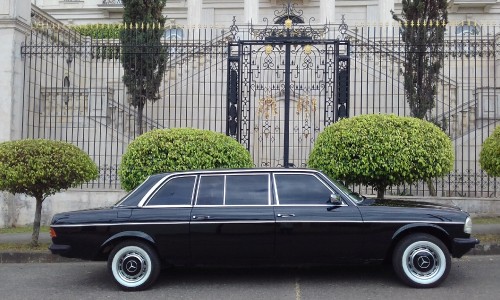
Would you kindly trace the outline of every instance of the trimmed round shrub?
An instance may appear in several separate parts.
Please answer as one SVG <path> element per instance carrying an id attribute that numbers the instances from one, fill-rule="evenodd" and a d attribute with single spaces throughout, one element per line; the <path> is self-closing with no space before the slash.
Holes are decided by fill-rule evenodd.
<path id="1" fill-rule="evenodd" d="M 9 192 L 13 194 L 19 193 L 34 197 L 36 201 L 35 213 L 31 246 L 38 246 L 38 241 L 43 201 L 49 196 L 66 189 L 74 187 L 99 177 L 99 170 L 88 154 L 72 144 L 60 141 L 39 139 L 25 139 L 27 140 L 9 141 L 0 143 L 0 190 Z"/>
<path id="2" fill-rule="evenodd" d="M 451 140 L 443 131 L 433 124 L 427 121 L 415 118 L 390 115 L 375 114 L 373 115 L 363 115 L 344 119 L 327 127 L 318 137 L 308 160 L 308 167 L 322 170 L 331 177 L 351 183 L 370 185 L 378 192 L 378 197 L 382 197 L 388 186 L 428 179 L 449 173 L 453 169 L 454 156 Z"/>
<path id="3" fill-rule="evenodd" d="M 158 173 L 199 169 L 244 168 L 250 168 L 254 166 L 250 153 L 237 141 L 223 134 L 205 130 L 185 128 L 177 128 L 173 129 L 159 129 L 150 131 L 140 136 L 129 145 L 122 158 L 119 174 L 122 188 L 128 191 L 132 190 L 146 179 L 150 175 Z"/>
<path id="4" fill-rule="evenodd" d="M 38 139 L 24 139 L 26 140 L 9 141 L 0 143 L 0 189 L 14 194 L 19 193 L 28 195 L 34 197 L 38 200 L 43 199 L 58 192 L 98 178 L 99 174 L 98 168 L 89 155 L 79 148 L 71 144 L 61 141 Z"/>
<path id="5" fill-rule="evenodd" d="M 500 127 L 497 127 L 491 135 L 484 141 L 482 150 L 481 150 L 479 159 L 481 168 L 485 170 L 487 174 L 491 176 L 496 177 L 500 176 Z"/>

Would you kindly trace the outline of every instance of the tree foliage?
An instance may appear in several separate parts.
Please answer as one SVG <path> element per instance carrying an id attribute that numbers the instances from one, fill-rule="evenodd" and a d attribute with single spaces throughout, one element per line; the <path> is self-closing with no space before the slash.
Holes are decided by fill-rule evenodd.
<path id="1" fill-rule="evenodd" d="M 77 32 L 82 35 L 98 39 L 119 39 L 123 26 L 122 24 L 85 24 L 83 25 L 69 25 L 69 28 Z"/>
<path id="2" fill-rule="evenodd" d="M 444 40 L 445 26 L 447 22 L 447 0 L 402 0 L 402 15 L 398 16 L 392 12 L 394 19 L 400 22 L 402 39 L 405 45 L 405 60 L 403 64 L 404 70 L 404 85 L 406 96 L 411 112 L 412 116 L 422 119 L 426 118 L 428 113 L 435 107 L 436 98 L 439 79 L 439 74 L 444 56 Z"/>
<path id="3" fill-rule="evenodd" d="M 454 158 L 451 140 L 443 131 L 430 122 L 416 118 L 391 115 L 362 115 L 356 117 L 344 119 L 327 127 L 317 138 L 308 162 L 309 167 L 322 170 L 329 176 L 351 183 L 373 186 L 378 193 L 378 197 L 382 198 L 388 186 L 414 182 L 444 175 L 452 171 Z"/>
<path id="4" fill-rule="evenodd" d="M 136 121 L 138 134 L 142 134 L 143 130 L 143 113 L 144 107 L 147 101 L 156 101 L 160 98 L 158 92 L 165 71 L 167 56 L 167 49 L 162 45 L 161 40 L 164 33 L 164 27 L 166 18 L 161 14 L 167 0 L 122 0 L 124 8 L 124 13 L 123 17 L 124 27 L 120 34 L 122 45 L 121 62 L 124 70 L 123 81 L 127 89 L 130 100 L 130 104 L 137 109 L 137 116 Z"/>
<path id="5" fill-rule="evenodd" d="M 488 175 L 496 177 L 500 177 L 500 127 L 497 127 L 491 135 L 484 141 L 482 149 L 480 153 L 480 164 L 481 168 L 485 170 Z"/>
<path id="6" fill-rule="evenodd" d="M 141 183 L 149 176 L 156 173 L 198 169 L 231 168 L 249 168 L 254 166 L 249 152 L 235 140 L 222 134 L 206 130 L 183 128 L 175 129 L 159 129 L 150 131 L 140 136 L 129 145 L 123 156 L 119 171 L 119 175 L 122 187 L 128 191 L 133 189 Z"/>
<path id="7" fill-rule="evenodd" d="M 32 245 L 36 246 L 38 242 L 42 203 L 49 196 L 66 189 L 77 186 L 88 181 L 98 178 L 99 172 L 97 166 L 85 152 L 73 145 L 59 141 L 36 139 L 0 142 L 0 190 L 9 192 L 13 194 L 19 193 L 34 197 L 37 203 L 33 228 Z"/>

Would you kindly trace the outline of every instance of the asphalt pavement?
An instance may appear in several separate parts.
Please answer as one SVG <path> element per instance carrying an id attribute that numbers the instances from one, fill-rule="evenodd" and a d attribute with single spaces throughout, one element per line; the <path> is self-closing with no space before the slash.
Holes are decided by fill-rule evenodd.
<path id="1" fill-rule="evenodd" d="M 31 252 L 21 251 L 17 252 L 13 251 L 0 251 L 0 263 L 16 263 L 39 262 L 58 262 L 75 261 L 71 259 L 66 259 L 59 256 L 53 255 L 48 251 L 41 251 Z M 500 255 L 500 244 L 494 243 L 488 243 L 482 242 L 465 255 Z M 31 240 L 31 233 L 19 233 L 15 234 L 0 234 L 0 244 L 21 244 L 23 243 L 28 244 Z M 474 224 L 472 236 L 476 234 L 496 234 L 500 235 L 500 224 Z M 39 242 L 44 243 L 50 243 L 51 240 L 48 232 L 40 232 Z"/>

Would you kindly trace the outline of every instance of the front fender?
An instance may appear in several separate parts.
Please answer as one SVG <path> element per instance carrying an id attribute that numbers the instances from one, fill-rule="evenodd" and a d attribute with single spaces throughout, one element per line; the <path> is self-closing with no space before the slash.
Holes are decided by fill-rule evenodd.
<path id="1" fill-rule="evenodd" d="M 411 223 L 404 226 L 400 228 L 394 233 L 392 237 L 392 241 L 398 241 L 401 237 L 406 236 L 406 233 L 411 232 L 424 232 L 435 235 L 438 239 L 439 237 L 449 248 L 450 237 L 449 233 L 441 227 L 435 224 Z"/>

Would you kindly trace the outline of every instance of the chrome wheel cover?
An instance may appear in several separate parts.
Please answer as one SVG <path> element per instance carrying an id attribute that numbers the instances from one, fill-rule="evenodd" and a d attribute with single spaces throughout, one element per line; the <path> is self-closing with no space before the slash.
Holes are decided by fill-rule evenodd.
<path id="1" fill-rule="evenodd" d="M 402 257 L 402 267 L 407 277 L 414 282 L 425 285 L 434 283 L 442 277 L 446 270 L 446 258 L 444 252 L 434 243 L 427 241 L 417 241 L 408 246 L 405 250 Z"/>
<path id="2" fill-rule="evenodd" d="M 126 246 L 118 251 L 113 258 L 112 265 L 112 272 L 114 277 L 119 284 L 126 287 L 136 287 L 147 281 L 151 274 L 151 260 L 146 251 L 139 247 L 135 246 Z"/>

